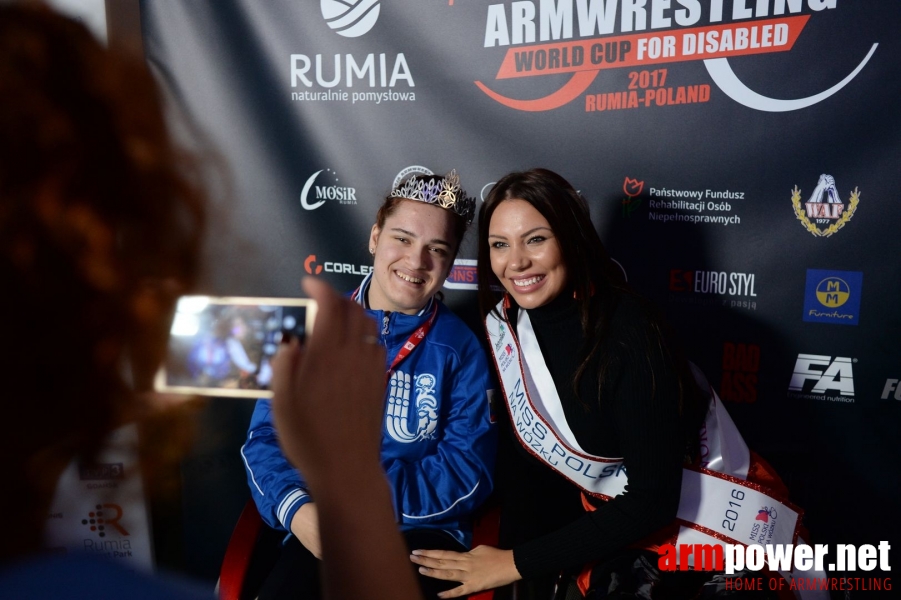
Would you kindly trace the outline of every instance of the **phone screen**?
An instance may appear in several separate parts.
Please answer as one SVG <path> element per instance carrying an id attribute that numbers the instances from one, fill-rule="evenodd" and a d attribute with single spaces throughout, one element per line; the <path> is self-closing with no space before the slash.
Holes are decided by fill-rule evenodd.
<path id="1" fill-rule="evenodd" d="M 269 384 L 272 375 L 271 362 L 286 331 L 302 340 L 312 329 L 316 308 L 315 301 L 306 299 L 233 297 L 185 296 L 179 299 L 170 332 L 166 358 L 155 379 L 155 389 L 161 392 L 195 394 L 215 396 L 256 398 L 270 397 Z"/>

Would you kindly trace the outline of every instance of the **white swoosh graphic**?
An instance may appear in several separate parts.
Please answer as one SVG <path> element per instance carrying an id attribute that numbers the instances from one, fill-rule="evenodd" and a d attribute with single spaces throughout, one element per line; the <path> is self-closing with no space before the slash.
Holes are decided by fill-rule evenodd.
<path id="1" fill-rule="evenodd" d="M 790 100 L 785 100 L 770 98 L 757 93 L 752 90 L 739 80 L 732 70 L 727 58 L 709 59 L 704 61 L 705 66 L 713 81 L 725 94 L 738 103 L 753 109 L 768 112 L 784 112 L 806 108 L 824 100 L 839 91 L 859 74 L 876 50 L 878 43 L 874 43 L 863 61 L 844 79 L 832 87 L 818 94 L 805 98 Z"/>
<path id="2" fill-rule="evenodd" d="M 324 200 L 311 204 L 307 202 L 307 196 L 316 178 L 323 170 L 319 170 L 308 179 L 303 188 L 300 199 L 302 207 L 307 210 L 314 210 L 326 202 Z"/>

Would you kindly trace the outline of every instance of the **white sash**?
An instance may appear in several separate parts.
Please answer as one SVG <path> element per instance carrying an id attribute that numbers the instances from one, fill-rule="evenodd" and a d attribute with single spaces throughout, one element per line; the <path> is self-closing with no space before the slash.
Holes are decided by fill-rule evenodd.
<path id="1" fill-rule="evenodd" d="M 677 518 L 681 526 L 675 545 L 700 543 L 711 544 L 792 544 L 796 539 L 801 516 L 794 507 L 773 497 L 762 486 L 746 481 L 750 462 L 750 452 L 721 402 L 700 371 L 692 365 L 693 372 L 702 389 L 710 391 L 710 404 L 701 433 L 701 468 L 684 468 Z M 537 342 L 527 311 L 520 310 L 517 324 L 518 338 L 513 334 L 502 299 L 496 308 L 502 319 L 492 312 L 486 317 L 486 328 L 514 432 L 524 448 L 588 494 L 609 499 L 625 492 L 627 477 L 621 458 L 609 458 L 590 455 L 579 447 L 565 418 L 560 398 Z M 789 581 L 792 573 L 782 572 Z"/>

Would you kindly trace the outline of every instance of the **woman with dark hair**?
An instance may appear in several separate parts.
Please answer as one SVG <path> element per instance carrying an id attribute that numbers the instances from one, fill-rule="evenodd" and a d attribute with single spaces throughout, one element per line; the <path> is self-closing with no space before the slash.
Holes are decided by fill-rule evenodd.
<path id="1" fill-rule="evenodd" d="M 703 581 L 690 576 L 669 576 L 658 569 L 658 549 L 663 543 L 722 543 L 724 526 L 729 540 L 740 536 L 733 531 L 752 524 L 761 500 L 785 494 L 778 479 L 770 479 L 765 463 L 752 458 L 729 418 L 702 377 L 684 359 L 656 311 L 629 289 L 617 267 L 609 258 L 591 222 L 587 203 L 565 179 L 545 169 L 509 174 L 497 182 L 481 208 L 479 227 L 479 296 L 510 422 L 499 456 L 498 482 L 502 505 L 500 549 L 482 545 L 466 553 L 417 549 L 411 557 L 424 575 L 463 582 L 440 598 L 458 597 L 522 580 L 515 597 L 550 598 L 556 586 L 578 576 L 579 589 L 588 597 L 648 597 L 692 597 Z M 722 500 L 726 509 L 741 504 L 734 518 L 697 510 L 702 498 Z M 749 479 L 770 484 L 766 493 L 744 481 Z M 491 287 L 498 283 L 504 288 L 500 298 Z"/>
<path id="2" fill-rule="evenodd" d="M 369 249 L 374 259 L 373 268 L 351 297 L 379 324 L 380 334 L 371 341 L 386 347 L 385 404 L 383 423 L 382 463 L 392 490 L 398 521 L 410 548 L 439 547 L 462 551 L 470 546 L 472 513 L 490 493 L 497 438 L 489 408 L 490 381 L 483 351 L 472 332 L 436 297 L 448 275 L 467 226 L 474 214 L 474 200 L 465 194 L 454 171 L 447 176 L 413 175 L 394 189 L 386 199 L 371 230 Z M 242 453 L 246 465 L 250 490 L 264 520 L 272 527 L 293 534 L 285 543 L 278 563 L 264 585 L 260 598 L 318 598 L 319 518 L 319 502 L 309 492 L 306 480 L 282 455 L 272 424 L 269 401 L 260 400 L 257 404 Z M 429 598 L 453 585 L 423 577 L 424 594 Z M 342 364 L 332 367 L 352 373 L 354 364 Z M 360 498 L 360 511 L 366 511 L 366 498 Z M 334 421 L 334 428 L 342 428 L 341 420 Z"/>

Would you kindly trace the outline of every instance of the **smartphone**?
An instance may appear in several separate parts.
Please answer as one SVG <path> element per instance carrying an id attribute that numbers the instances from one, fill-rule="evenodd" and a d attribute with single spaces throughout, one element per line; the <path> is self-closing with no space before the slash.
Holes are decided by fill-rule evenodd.
<path id="1" fill-rule="evenodd" d="M 159 392 L 193 394 L 223 397 L 270 398 L 271 362 L 283 337 L 289 335 L 303 339 L 312 329 L 316 312 L 316 302 L 309 299 L 195 296 L 183 296 L 178 300 L 169 338 L 166 357 L 155 378 L 155 389 Z"/>

